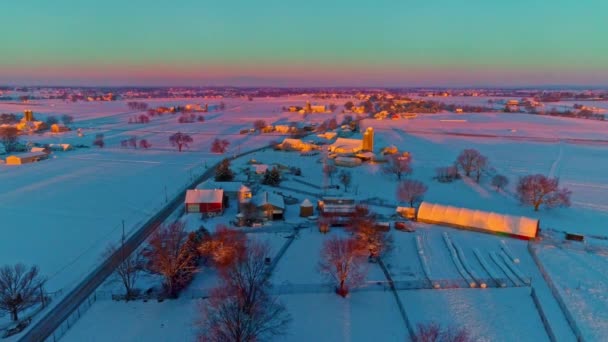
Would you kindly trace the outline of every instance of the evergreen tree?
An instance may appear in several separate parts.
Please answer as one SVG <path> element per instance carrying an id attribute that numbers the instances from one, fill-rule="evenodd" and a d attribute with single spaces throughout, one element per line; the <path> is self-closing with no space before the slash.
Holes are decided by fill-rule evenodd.
<path id="1" fill-rule="evenodd" d="M 281 181 L 281 176 L 279 170 L 276 168 L 272 168 L 271 170 L 267 170 L 264 176 L 263 183 L 264 184 L 272 186 L 276 186 L 275 187 L 279 185 Z"/>
<path id="2" fill-rule="evenodd" d="M 216 169 L 215 178 L 216 181 L 232 181 L 234 177 L 234 174 L 230 167 L 230 161 L 229 159 L 225 159 L 220 162 L 220 163 Z"/>

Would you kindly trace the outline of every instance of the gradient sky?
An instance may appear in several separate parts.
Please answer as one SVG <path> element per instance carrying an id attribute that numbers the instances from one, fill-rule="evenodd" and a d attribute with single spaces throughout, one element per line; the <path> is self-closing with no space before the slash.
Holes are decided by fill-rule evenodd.
<path id="1" fill-rule="evenodd" d="M 329 86 L 334 85 L 409 86 L 538 85 L 559 84 L 582 85 L 608 85 L 608 0 L 511 0 L 507 1 L 473 0 L 300 0 L 182 0 L 178 1 L 120 0 L 93 1 L 89 0 L 20 0 L 3 2 L 0 11 L 0 84 L 147 85 L 226 85 Z"/>

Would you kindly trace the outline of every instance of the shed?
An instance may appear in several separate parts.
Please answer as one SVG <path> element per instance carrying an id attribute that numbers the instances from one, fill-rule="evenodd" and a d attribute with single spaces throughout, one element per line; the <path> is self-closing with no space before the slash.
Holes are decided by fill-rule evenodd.
<path id="1" fill-rule="evenodd" d="M 539 229 L 539 220 L 526 217 L 506 215 L 497 213 L 456 207 L 438 204 L 423 202 L 418 209 L 417 216 L 418 221 L 443 225 L 452 226 L 458 228 L 501 234 L 524 239 L 532 239 L 536 237 Z"/>
<path id="2" fill-rule="evenodd" d="M 6 165 L 18 165 L 36 162 L 41 160 L 48 158 L 48 154 L 43 152 L 30 152 L 28 153 L 24 153 L 15 155 L 11 155 L 6 158 Z"/>
<path id="3" fill-rule="evenodd" d="M 314 213 L 314 208 L 312 203 L 307 199 L 305 199 L 300 205 L 300 217 L 309 217 L 313 215 Z"/>
<path id="4" fill-rule="evenodd" d="M 192 213 L 215 214 L 222 213 L 224 208 L 223 201 L 224 191 L 221 189 L 192 189 L 187 191 L 185 201 L 186 213 Z"/>
<path id="5" fill-rule="evenodd" d="M 277 194 L 271 193 L 266 191 L 261 193 L 252 199 L 252 201 L 264 217 L 274 220 L 278 219 L 282 219 L 284 216 L 285 205 L 283 197 Z"/>
<path id="6" fill-rule="evenodd" d="M 336 157 L 334 160 L 334 164 L 338 166 L 353 167 L 360 166 L 362 163 L 361 159 L 352 157 Z"/>

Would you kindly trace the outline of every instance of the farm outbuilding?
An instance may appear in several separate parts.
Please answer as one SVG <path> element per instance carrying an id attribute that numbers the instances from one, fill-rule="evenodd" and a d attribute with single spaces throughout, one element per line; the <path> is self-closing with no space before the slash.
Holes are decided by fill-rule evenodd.
<path id="1" fill-rule="evenodd" d="M 459 228 L 507 235 L 520 238 L 528 239 L 532 239 L 536 237 L 539 229 L 539 220 L 526 217 L 506 215 L 490 212 L 456 207 L 445 205 L 423 202 L 420 206 L 417 213 L 417 220 L 423 222 L 451 226 Z"/>
<path id="2" fill-rule="evenodd" d="M 222 213 L 224 208 L 223 206 L 224 192 L 222 189 L 193 189 L 191 190 L 187 190 L 185 201 L 186 212 L 189 213 L 216 214 Z"/>
<path id="3" fill-rule="evenodd" d="M 362 163 L 361 159 L 352 157 L 338 157 L 334 159 L 334 163 L 336 166 L 353 167 L 360 166 Z"/>
<path id="4" fill-rule="evenodd" d="M 267 219 L 272 220 L 283 219 L 284 215 L 285 205 L 284 198 L 277 194 L 271 193 L 266 191 L 259 194 L 251 200 L 255 204 L 262 216 L 265 216 Z"/>
<path id="5" fill-rule="evenodd" d="M 313 215 L 314 213 L 314 208 L 312 203 L 307 199 L 306 199 L 301 203 L 300 208 L 300 217 L 309 217 Z"/>
<path id="6" fill-rule="evenodd" d="M 30 152 L 28 153 L 24 153 L 15 155 L 11 155 L 6 158 L 6 165 L 18 165 L 36 162 L 44 159 L 48 158 L 48 154 L 44 152 Z"/>
<path id="7" fill-rule="evenodd" d="M 207 190 L 216 189 L 221 189 L 224 191 L 224 195 L 228 196 L 231 199 L 235 199 L 241 202 L 247 199 L 252 197 L 251 189 L 246 186 L 240 182 L 217 182 L 213 180 L 208 180 L 196 186 L 196 189 L 209 189 Z"/>

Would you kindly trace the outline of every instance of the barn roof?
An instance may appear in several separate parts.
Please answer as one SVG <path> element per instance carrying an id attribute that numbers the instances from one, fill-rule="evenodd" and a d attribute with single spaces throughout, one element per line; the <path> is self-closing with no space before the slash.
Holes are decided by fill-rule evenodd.
<path id="1" fill-rule="evenodd" d="M 301 204 L 301 207 L 312 207 L 313 205 L 307 197 Z"/>
<path id="2" fill-rule="evenodd" d="M 259 207 L 264 205 L 266 204 L 270 204 L 275 207 L 283 209 L 285 208 L 285 205 L 283 197 L 279 195 L 265 191 L 256 196 L 253 200 L 254 204 Z"/>
<path id="3" fill-rule="evenodd" d="M 185 203 L 223 203 L 223 196 L 224 190 L 220 189 L 192 189 L 187 191 L 185 201 Z"/>
<path id="4" fill-rule="evenodd" d="M 537 234 L 539 220 L 521 216 L 514 216 L 485 211 L 462 208 L 445 205 L 423 202 L 418 209 L 418 219 L 422 221 L 431 222 L 441 224 L 453 225 L 465 228 L 470 228 L 490 231 L 498 233 L 504 233 L 529 238 L 534 238 Z"/>
<path id="5" fill-rule="evenodd" d="M 195 189 L 222 189 L 227 192 L 249 191 L 249 189 L 240 182 L 217 182 L 213 180 L 208 180 L 204 182 L 197 185 Z"/>

